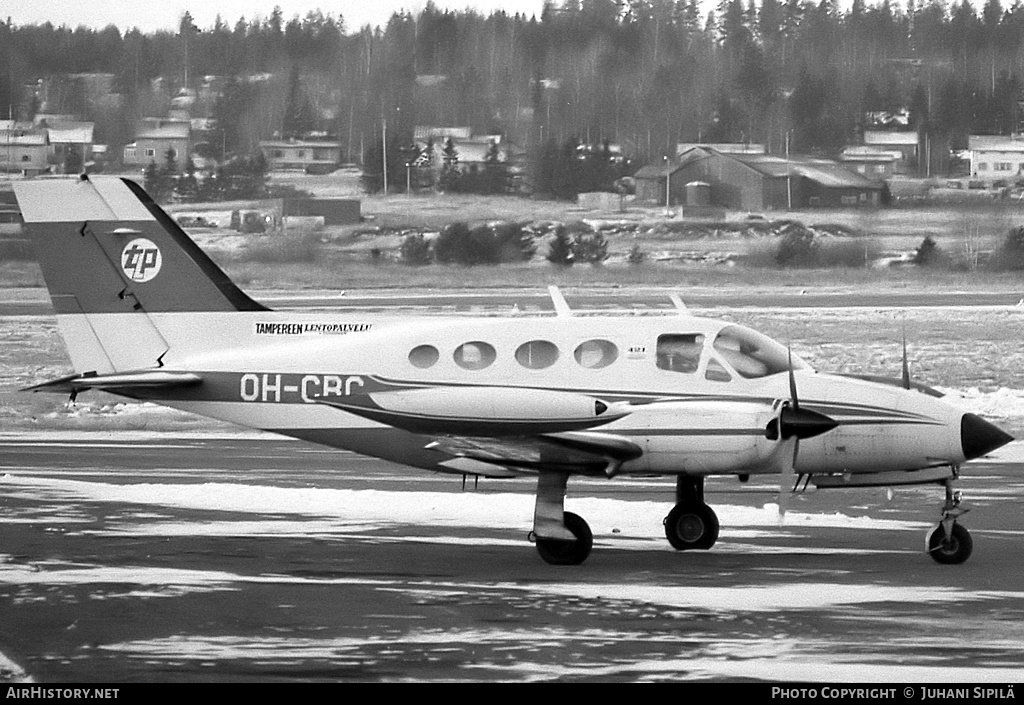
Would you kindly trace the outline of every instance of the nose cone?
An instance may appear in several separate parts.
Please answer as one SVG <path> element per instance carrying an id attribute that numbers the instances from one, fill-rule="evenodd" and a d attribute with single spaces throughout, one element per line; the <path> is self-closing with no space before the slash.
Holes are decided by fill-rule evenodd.
<path id="1" fill-rule="evenodd" d="M 963 415 L 961 426 L 961 443 L 964 456 L 968 460 L 980 457 L 997 449 L 1012 441 L 1013 437 L 994 425 L 971 413 Z"/>

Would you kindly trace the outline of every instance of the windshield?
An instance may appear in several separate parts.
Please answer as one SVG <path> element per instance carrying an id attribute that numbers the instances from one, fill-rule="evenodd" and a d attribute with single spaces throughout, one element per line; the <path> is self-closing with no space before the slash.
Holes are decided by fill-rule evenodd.
<path id="1" fill-rule="evenodd" d="M 713 347 L 718 356 L 741 376 L 750 379 L 763 377 L 788 371 L 790 366 L 788 348 L 764 335 L 738 325 L 731 325 L 722 329 L 714 340 Z M 792 368 L 797 369 L 809 369 L 808 365 L 794 355 L 792 359 Z"/>

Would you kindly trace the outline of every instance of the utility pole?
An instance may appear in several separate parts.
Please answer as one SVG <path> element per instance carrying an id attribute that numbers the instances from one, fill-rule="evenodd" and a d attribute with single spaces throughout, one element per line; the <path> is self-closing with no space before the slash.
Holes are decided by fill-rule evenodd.
<path id="1" fill-rule="evenodd" d="M 387 163 L 386 129 L 386 118 L 382 122 L 382 148 L 383 170 L 383 187 L 384 195 L 387 195 L 388 182 Z"/>
<path id="2" fill-rule="evenodd" d="M 666 197 L 665 201 L 666 207 L 666 213 L 668 213 L 670 206 L 670 178 L 671 180 L 670 164 L 668 156 L 662 156 L 665 163 L 666 185 Z"/>
<path id="3" fill-rule="evenodd" d="M 790 154 L 790 135 L 791 131 L 787 131 L 785 135 L 785 150 L 787 166 L 787 210 L 792 210 L 792 197 L 791 178 L 792 168 L 789 160 Z"/>

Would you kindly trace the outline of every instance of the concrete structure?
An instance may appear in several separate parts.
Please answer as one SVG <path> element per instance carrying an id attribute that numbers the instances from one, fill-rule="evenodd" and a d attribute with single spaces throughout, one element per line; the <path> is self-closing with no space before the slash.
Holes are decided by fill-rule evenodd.
<path id="1" fill-rule="evenodd" d="M 310 173 L 329 173 L 337 168 L 341 161 L 341 143 L 332 141 L 296 140 L 266 140 L 260 142 L 260 148 L 271 170 L 300 170 Z"/>
<path id="2" fill-rule="evenodd" d="M 968 139 L 968 155 L 971 176 L 988 181 L 1007 180 L 1016 180 L 1024 171 L 1024 135 L 996 136 L 987 136 L 971 135 Z"/>

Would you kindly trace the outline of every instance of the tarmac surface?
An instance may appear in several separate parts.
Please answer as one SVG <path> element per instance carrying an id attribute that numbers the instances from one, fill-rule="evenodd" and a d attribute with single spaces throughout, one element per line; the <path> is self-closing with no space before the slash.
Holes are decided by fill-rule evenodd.
<path id="1" fill-rule="evenodd" d="M 938 519 L 943 490 L 936 486 L 813 492 L 791 499 L 784 526 L 778 524 L 772 481 L 710 480 L 706 498 L 722 519 L 721 538 L 711 551 L 677 553 L 669 547 L 660 524 L 674 497 L 672 479 L 571 480 L 566 506 L 592 523 L 595 551 L 582 567 L 549 567 L 527 541 L 535 480 L 463 482 L 266 434 L 54 433 L 0 435 L 0 682 L 305 681 L 781 681 L 901 683 L 1016 682 L 1024 675 L 1024 519 L 1024 466 L 993 460 L 968 465 L 960 483 L 975 553 L 963 566 L 939 566 L 923 552 L 925 531 Z"/>

